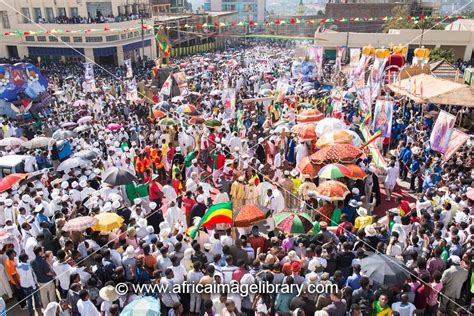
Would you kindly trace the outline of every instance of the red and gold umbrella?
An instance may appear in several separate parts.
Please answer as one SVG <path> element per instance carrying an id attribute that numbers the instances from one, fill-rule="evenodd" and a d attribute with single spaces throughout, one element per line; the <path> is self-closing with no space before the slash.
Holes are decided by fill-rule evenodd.
<path id="1" fill-rule="evenodd" d="M 332 180 L 330 180 L 322 183 L 317 187 L 315 191 L 318 197 L 319 197 L 333 201 L 340 200 L 344 200 L 346 196 L 350 192 L 346 185 L 340 182 Z"/>
<path id="2" fill-rule="evenodd" d="M 0 192 L 4 192 L 10 189 L 16 184 L 27 177 L 29 175 L 26 173 L 14 173 L 16 174 L 11 174 L 7 176 L 0 181 Z"/>
<path id="3" fill-rule="evenodd" d="M 306 157 L 302 159 L 298 165 L 298 169 L 302 175 L 308 175 L 314 178 L 318 173 L 321 167 L 320 165 L 314 164 L 311 162 L 310 157 Z"/>
<path id="4" fill-rule="evenodd" d="M 319 110 L 315 109 L 307 109 L 300 112 L 300 113 L 297 117 L 297 122 L 299 123 L 303 123 L 316 122 L 321 120 L 325 117 L 324 116 Z"/>
<path id="5" fill-rule="evenodd" d="M 266 214 L 269 210 L 259 206 L 248 204 L 250 205 L 244 205 L 240 208 L 238 213 L 234 219 L 234 227 L 247 227 L 253 224 L 266 218 Z"/>
<path id="6" fill-rule="evenodd" d="M 316 139 L 316 135 L 315 128 L 316 128 L 315 124 L 296 124 L 292 129 L 292 131 L 296 133 L 300 140 L 304 140 L 303 141 Z"/>
<path id="7" fill-rule="evenodd" d="M 353 138 L 352 134 L 348 131 L 344 130 L 333 130 L 335 131 L 328 132 L 323 134 L 318 140 L 316 144 L 317 148 L 322 148 L 330 145 L 339 144 L 352 144 Z"/>
<path id="8" fill-rule="evenodd" d="M 355 179 L 359 179 L 361 180 L 366 178 L 367 176 L 367 175 L 363 169 L 359 166 L 355 164 L 347 164 L 343 166 L 349 170 L 349 174 L 348 178 Z"/>
<path id="9" fill-rule="evenodd" d="M 162 112 L 164 111 L 158 110 L 153 110 L 153 116 L 151 116 L 150 114 L 149 119 L 153 121 L 157 119 L 160 119 L 166 116 L 166 113 Z"/>
<path id="10" fill-rule="evenodd" d="M 351 144 L 335 144 L 328 146 L 324 147 L 315 153 L 310 156 L 311 162 L 317 164 L 340 163 L 340 162 L 345 163 L 343 162 L 349 163 L 360 157 L 362 155 L 362 151 Z"/>

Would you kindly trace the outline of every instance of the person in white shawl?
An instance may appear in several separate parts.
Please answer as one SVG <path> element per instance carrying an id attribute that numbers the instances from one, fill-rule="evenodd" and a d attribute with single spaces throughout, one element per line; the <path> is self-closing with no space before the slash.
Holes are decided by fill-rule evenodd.
<path id="1" fill-rule="evenodd" d="M 168 208 L 166 212 L 165 217 L 166 222 L 168 222 L 171 227 L 175 227 L 178 223 L 178 225 L 185 225 L 186 227 L 186 219 L 182 210 L 176 206 L 176 204 L 174 200 L 172 200 L 168 202 Z"/>

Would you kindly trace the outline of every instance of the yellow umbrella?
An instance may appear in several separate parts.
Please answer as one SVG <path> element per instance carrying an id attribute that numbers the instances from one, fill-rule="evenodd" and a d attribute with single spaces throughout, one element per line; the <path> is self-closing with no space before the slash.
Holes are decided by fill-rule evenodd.
<path id="1" fill-rule="evenodd" d="M 90 227 L 95 231 L 100 231 L 102 232 L 111 231 L 115 229 L 120 227 L 124 221 L 124 219 L 120 216 L 115 213 L 105 212 L 107 213 L 101 213 L 95 216 L 96 220 L 97 218 L 97 222 L 94 226 Z"/>

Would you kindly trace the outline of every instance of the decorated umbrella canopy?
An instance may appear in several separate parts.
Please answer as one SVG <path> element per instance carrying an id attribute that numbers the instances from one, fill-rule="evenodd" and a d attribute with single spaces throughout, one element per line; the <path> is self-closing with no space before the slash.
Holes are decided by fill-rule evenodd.
<path id="1" fill-rule="evenodd" d="M 276 227 L 285 232 L 292 234 L 305 234 L 311 230 L 313 226 L 312 220 L 310 216 L 303 212 L 297 213 L 290 210 L 285 210 L 281 212 L 274 214 L 273 217 L 274 218 Z"/>
<path id="2" fill-rule="evenodd" d="M 27 149 L 33 149 L 47 147 L 52 138 L 46 137 L 36 137 L 32 139 L 23 143 L 22 146 L 23 147 Z"/>
<path id="3" fill-rule="evenodd" d="M 178 124 L 179 123 L 175 120 L 171 118 L 164 118 L 160 120 L 158 124 L 162 126 L 174 126 Z"/>
<path id="4" fill-rule="evenodd" d="M 363 169 L 359 166 L 355 164 L 347 164 L 343 166 L 349 171 L 349 175 L 346 177 L 353 179 L 359 179 L 361 180 L 366 178 L 367 176 L 367 175 Z"/>
<path id="5" fill-rule="evenodd" d="M 56 130 L 52 135 L 53 138 L 57 140 L 62 140 L 70 138 L 74 138 L 77 137 L 77 133 L 73 131 L 69 130 Z"/>
<path id="6" fill-rule="evenodd" d="M 93 160 L 99 157 L 99 153 L 93 150 L 81 150 L 81 151 L 74 153 L 73 157 L 78 157 L 83 159 L 92 160 Z"/>
<path id="7" fill-rule="evenodd" d="M 76 168 L 81 167 L 81 168 L 87 166 L 91 164 L 91 162 L 80 157 L 73 157 L 64 161 L 58 166 L 57 170 L 60 171 L 64 171 Z"/>
<path id="8" fill-rule="evenodd" d="M 341 120 L 334 118 L 324 118 L 318 122 L 316 129 L 317 136 L 320 137 L 326 132 L 332 131 L 335 130 L 344 130 L 348 128 L 346 124 Z"/>
<path id="9" fill-rule="evenodd" d="M 330 200 L 330 201 L 343 200 L 345 199 L 346 195 L 350 192 L 346 185 L 340 182 L 332 180 L 330 180 L 322 183 L 317 187 L 315 191 L 318 197 L 319 197 Z"/>
<path id="10" fill-rule="evenodd" d="M 297 115 L 297 122 L 300 123 L 316 122 L 320 121 L 324 119 L 324 116 L 319 110 L 315 109 L 306 109 L 308 110 L 304 110 Z"/>
<path id="11" fill-rule="evenodd" d="M 316 139 L 315 125 L 313 124 L 296 124 L 292 129 L 292 131 L 296 133 L 299 138 L 299 139 L 304 141 Z"/>
<path id="12" fill-rule="evenodd" d="M 298 165 L 298 170 L 299 170 L 301 174 L 308 175 L 314 178 L 318 173 L 321 167 L 321 165 L 319 165 L 312 163 L 309 157 L 306 157 L 302 159 Z"/>
<path id="13" fill-rule="evenodd" d="M 153 110 L 152 114 L 154 115 L 150 115 L 149 118 L 150 120 L 154 120 L 164 118 L 166 115 L 166 113 L 160 110 Z"/>
<path id="14" fill-rule="evenodd" d="M 172 98 L 171 97 L 171 102 L 174 103 L 176 103 L 184 101 L 185 98 L 182 96 L 176 96 Z"/>
<path id="15" fill-rule="evenodd" d="M 358 158 L 362 155 L 362 151 L 350 144 L 335 144 L 324 147 L 315 153 L 310 156 L 311 161 L 316 164 L 322 164 L 333 163 L 346 162 L 348 163 L 353 161 Z"/>
<path id="16" fill-rule="evenodd" d="M 189 119 L 188 123 L 192 125 L 204 123 L 205 121 L 205 119 L 200 116 L 194 116 Z"/>
<path id="17" fill-rule="evenodd" d="M 87 125 L 82 125 L 77 127 L 73 130 L 77 133 L 79 133 L 91 130 L 92 128 L 91 126 Z"/>
<path id="18" fill-rule="evenodd" d="M 215 119 L 209 119 L 204 122 L 204 125 L 208 127 L 213 128 L 221 127 L 222 125 L 222 124 L 219 120 Z"/>
<path id="19" fill-rule="evenodd" d="M 98 221 L 97 218 L 90 216 L 80 216 L 67 221 L 61 230 L 70 232 L 72 231 L 81 232 L 97 224 Z"/>
<path id="20" fill-rule="evenodd" d="M 114 230 L 115 229 L 120 227 L 124 221 L 124 219 L 120 216 L 115 213 L 107 212 L 103 213 L 101 213 L 95 216 L 95 219 L 98 221 L 92 227 L 91 225 L 92 230 L 97 231 L 105 232 Z"/>
<path id="21" fill-rule="evenodd" d="M 182 105 L 177 108 L 177 112 L 184 113 L 189 113 L 196 112 L 196 107 L 190 104 L 184 104 L 186 105 Z"/>
<path id="22" fill-rule="evenodd" d="M 16 184 L 27 177 L 29 175 L 26 173 L 16 173 L 14 174 L 7 175 L 7 176 L 0 180 L 0 193 L 6 191 L 10 189 Z"/>
<path id="23" fill-rule="evenodd" d="M 104 182 L 114 186 L 124 185 L 129 184 L 136 180 L 135 176 L 129 169 L 121 167 L 113 167 L 108 169 L 107 169 L 102 178 Z"/>
<path id="24" fill-rule="evenodd" d="M 252 224 L 265 219 L 268 212 L 268 209 L 264 207 L 253 205 L 243 205 L 239 210 L 237 215 L 234 218 L 234 227 L 247 227 L 252 225 Z"/>
<path id="25" fill-rule="evenodd" d="M 376 253 L 378 254 L 373 254 L 365 258 L 361 259 L 360 263 L 362 273 L 374 282 L 380 285 L 387 284 L 403 284 L 410 277 L 410 273 L 404 263 L 397 259 L 393 257 L 386 256 L 388 255 Z"/>
<path id="26" fill-rule="evenodd" d="M 335 179 L 340 178 L 347 177 L 350 175 L 350 171 L 343 165 L 339 164 L 329 164 L 320 169 L 317 176 L 323 179 Z"/>
<path id="27" fill-rule="evenodd" d="M 93 117 L 89 115 L 85 116 L 84 116 L 77 120 L 77 122 L 79 125 L 83 125 L 92 120 L 93 120 Z"/>
<path id="28" fill-rule="evenodd" d="M 107 125 L 107 129 L 111 130 L 109 131 L 114 131 L 119 130 L 122 126 L 120 124 L 116 123 L 111 123 Z"/>
<path id="29" fill-rule="evenodd" d="M 4 147 L 8 146 L 12 148 L 16 147 L 20 147 L 25 142 L 23 139 L 15 137 L 7 137 L 5 138 L 0 140 L 0 146 Z"/>
<path id="30" fill-rule="evenodd" d="M 349 130 L 335 130 L 333 131 L 327 132 L 322 135 L 318 140 L 316 144 L 317 148 L 323 148 L 323 147 L 335 144 L 351 144 L 353 139 L 353 137 Z"/>
<path id="31" fill-rule="evenodd" d="M 363 144 L 364 143 L 361 138 L 355 131 L 351 130 L 345 130 L 348 132 L 352 135 L 352 145 L 353 145 L 358 148 L 360 148 Z"/>
<path id="32" fill-rule="evenodd" d="M 74 122 L 66 122 L 59 125 L 63 128 L 73 128 L 77 126 L 78 126 L 78 124 Z"/>
<path id="33" fill-rule="evenodd" d="M 161 314 L 160 309 L 160 301 L 150 296 L 145 296 L 141 298 L 133 301 L 126 305 L 120 314 L 120 316 L 156 316 Z"/>

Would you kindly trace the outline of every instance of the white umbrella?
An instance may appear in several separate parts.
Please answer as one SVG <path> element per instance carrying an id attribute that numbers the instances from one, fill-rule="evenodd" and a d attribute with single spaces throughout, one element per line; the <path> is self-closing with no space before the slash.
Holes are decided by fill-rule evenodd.
<path id="1" fill-rule="evenodd" d="M 27 149 L 33 149 L 47 147 L 49 143 L 52 138 L 46 137 L 37 137 L 23 143 L 22 146 L 23 147 Z"/>
<path id="2" fill-rule="evenodd" d="M 338 119 L 334 118 L 324 118 L 324 119 L 318 122 L 317 121 L 316 132 L 317 136 L 319 137 L 325 133 L 326 132 L 336 130 L 343 130 L 348 129 L 347 125 L 342 121 Z"/>
<path id="3" fill-rule="evenodd" d="M 87 166 L 91 164 L 91 162 L 80 157 L 72 157 L 74 158 L 70 158 L 64 161 L 58 166 L 57 170 L 59 171 L 63 171 L 70 170 L 75 168 L 82 167 L 80 168 Z"/>
<path id="4" fill-rule="evenodd" d="M 0 146 L 19 147 L 25 142 L 24 140 L 16 137 L 6 137 L 8 138 L 1 139 L 0 142 Z"/>

